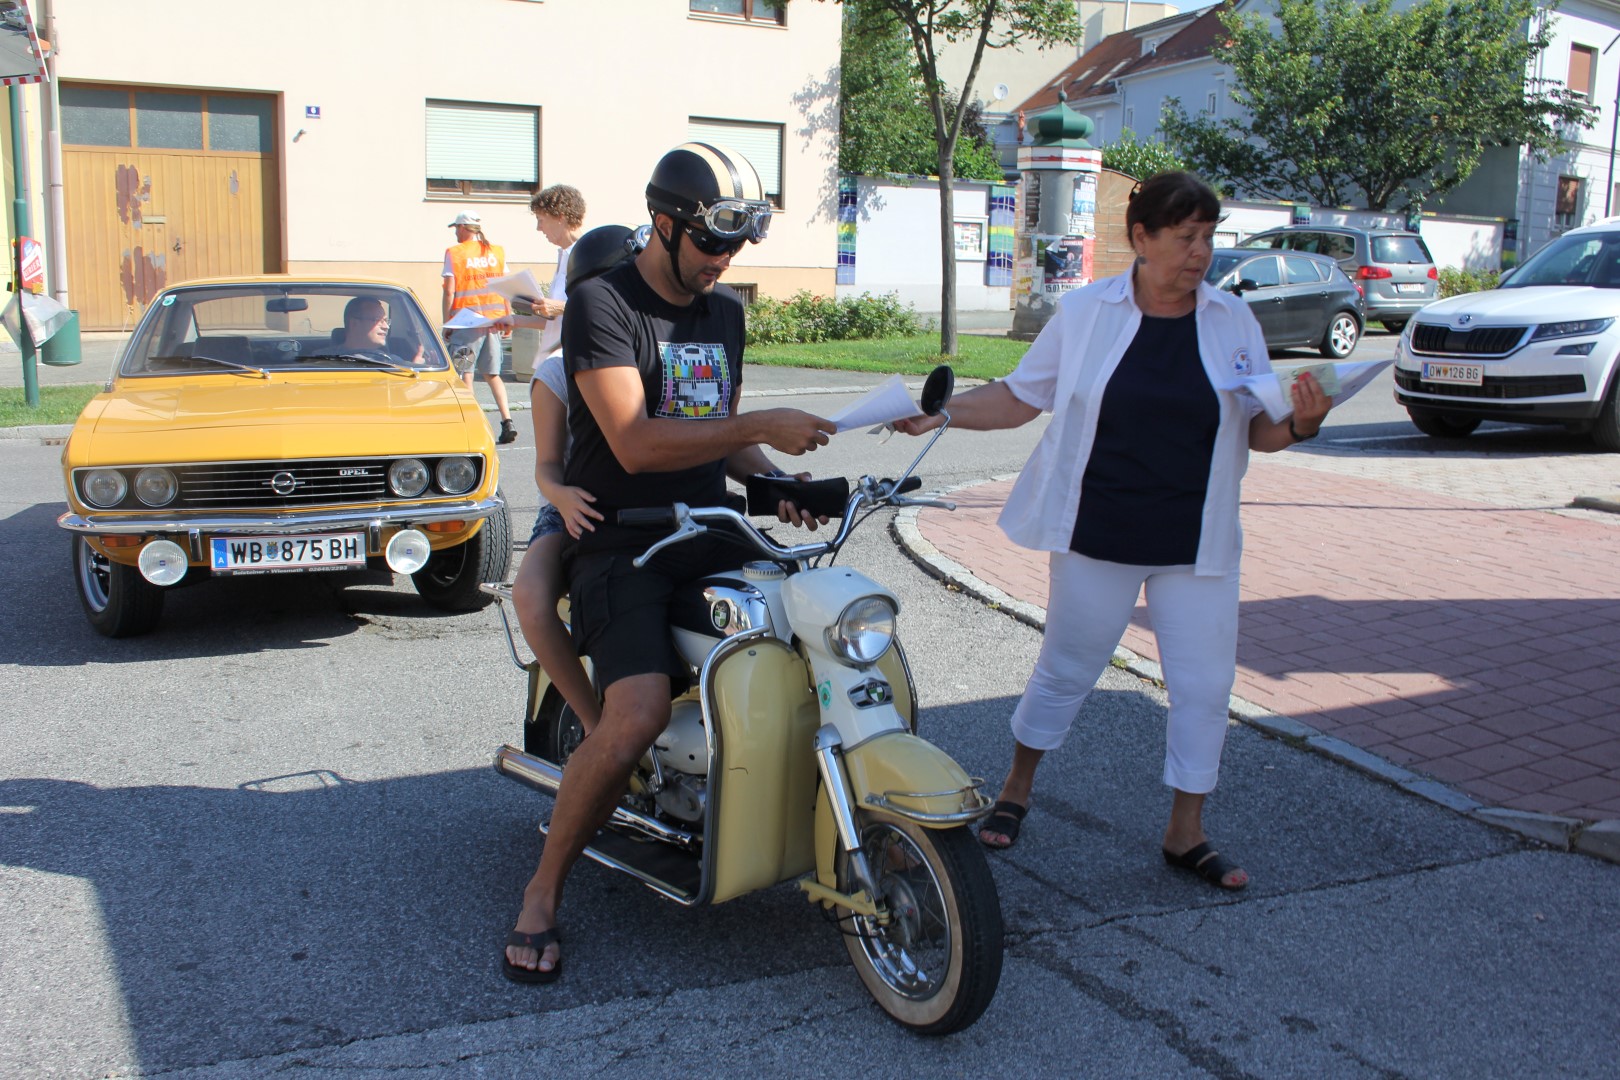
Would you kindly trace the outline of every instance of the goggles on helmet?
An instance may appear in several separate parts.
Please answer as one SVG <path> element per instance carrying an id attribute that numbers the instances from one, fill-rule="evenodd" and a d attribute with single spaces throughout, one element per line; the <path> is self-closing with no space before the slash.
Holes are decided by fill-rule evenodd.
<path id="1" fill-rule="evenodd" d="M 696 218 L 714 236 L 729 240 L 745 239 L 756 243 L 766 238 L 772 217 L 772 210 L 769 203 L 735 199 L 721 199 L 706 207 L 699 206 Z"/>

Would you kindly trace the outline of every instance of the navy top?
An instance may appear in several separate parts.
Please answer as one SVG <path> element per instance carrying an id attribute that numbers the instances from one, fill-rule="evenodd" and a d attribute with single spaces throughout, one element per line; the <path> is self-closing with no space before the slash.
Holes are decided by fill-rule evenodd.
<path id="1" fill-rule="evenodd" d="M 1200 360 L 1196 330 L 1196 311 L 1177 318 L 1142 317 L 1140 328 L 1108 381 L 1101 404 L 1096 434 L 1085 470 L 1071 547 L 1078 554 L 1105 561 L 1144 566 L 1179 565 L 1196 562 L 1203 510 L 1219 417 L 1219 401 Z"/>

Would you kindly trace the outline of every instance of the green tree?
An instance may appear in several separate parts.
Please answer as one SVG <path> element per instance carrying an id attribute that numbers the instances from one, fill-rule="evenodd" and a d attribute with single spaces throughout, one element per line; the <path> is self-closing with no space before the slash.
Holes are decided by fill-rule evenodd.
<path id="1" fill-rule="evenodd" d="M 887 9 L 845 7 L 841 54 L 839 167 L 843 172 L 864 175 L 935 175 L 937 155 L 928 96 L 907 34 Z M 955 163 L 955 178 L 999 181 L 1003 174 L 990 136 L 984 125 L 980 103 L 974 102 L 963 122 Z M 954 94 L 946 90 L 948 112 L 953 120 L 959 105 Z"/>
<path id="2" fill-rule="evenodd" d="M 1103 148 L 1103 166 L 1141 180 L 1161 172 L 1185 169 L 1187 165 L 1176 153 L 1162 142 L 1154 140 L 1139 140 L 1134 133 L 1127 129 L 1117 141 Z"/>
<path id="3" fill-rule="evenodd" d="M 953 183 L 958 145 L 972 109 L 955 107 L 955 102 L 973 102 L 973 86 L 985 50 L 1028 43 L 1046 45 L 1077 40 L 1079 29 L 1072 0 L 837 0 L 864 17 L 886 12 L 903 28 L 911 46 L 932 120 L 935 167 L 930 171 L 940 179 L 941 352 L 949 356 L 957 353 L 956 282 L 953 225 Z M 945 88 L 939 76 L 937 49 L 947 44 L 972 46 L 972 58 L 961 88 Z"/>
<path id="4" fill-rule="evenodd" d="M 1427 0 L 1404 11 L 1392 11 L 1390 0 L 1276 0 L 1276 30 L 1267 15 L 1222 14 L 1229 38 L 1218 54 L 1236 76 L 1235 100 L 1248 115 L 1244 120 L 1189 116 L 1173 98 L 1160 121 L 1167 142 L 1207 179 L 1243 193 L 1278 199 L 1304 198 L 1323 206 L 1359 204 L 1374 210 L 1410 208 L 1456 187 L 1472 173 L 1489 146 L 1524 146 L 1541 161 L 1561 145 L 1560 127 L 1588 121 L 1582 102 L 1555 82 L 1528 77 L 1529 64 L 1550 44 L 1550 17 L 1535 0 Z"/>

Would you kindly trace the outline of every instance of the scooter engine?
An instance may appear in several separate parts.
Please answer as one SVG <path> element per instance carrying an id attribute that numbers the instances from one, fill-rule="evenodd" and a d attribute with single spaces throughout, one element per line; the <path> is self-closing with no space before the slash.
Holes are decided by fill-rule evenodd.
<path id="1" fill-rule="evenodd" d="M 668 726 L 655 742 L 653 749 L 664 775 L 664 784 L 655 797 L 658 807 L 671 817 L 687 822 L 700 822 L 704 814 L 709 757 L 708 741 L 702 720 L 702 707 L 696 700 L 688 698 L 673 702 L 671 719 Z"/>

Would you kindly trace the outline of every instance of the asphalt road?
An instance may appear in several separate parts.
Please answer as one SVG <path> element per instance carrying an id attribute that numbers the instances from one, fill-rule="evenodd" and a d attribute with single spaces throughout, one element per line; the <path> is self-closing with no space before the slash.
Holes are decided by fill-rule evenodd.
<path id="1" fill-rule="evenodd" d="M 1620 866 L 1537 848 L 1246 728 L 1232 728 L 1209 828 L 1254 876 L 1250 890 L 1232 897 L 1167 872 L 1156 851 L 1167 803 L 1160 777 L 1164 694 L 1115 669 L 1097 687 L 1067 747 L 1050 757 L 1020 846 L 991 860 L 1008 928 L 1006 969 L 995 1002 L 975 1028 L 946 1040 L 920 1040 L 894 1025 L 866 999 L 835 935 L 789 885 L 707 909 L 685 910 L 593 864 L 575 871 L 564 913 L 567 972 L 552 988 L 513 987 L 497 974 L 496 955 L 540 846 L 535 827 L 550 803 L 491 771 L 491 750 L 515 734 L 524 692 L 493 612 L 436 616 L 401 581 L 308 576 L 209 584 L 173 595 L 156 634 L 122 643 L 96 637 L 78 611 L 62 533 L 56 447 L 0 441 L 0 548 L 7 568 L 0 615 L 0 849 L 0 1076 L 259 1076 L 758 1075 L 1301 1076 L 1610 1076 L 1620 1011 Z M 1010 757 L 1006 720 L 1039 646 L 1036 632 L 941 586 L 909 563 L 876 519 L 859 531 L 842 559 L 895 589 L 929 736 L 994 785 Z M 942 440 L 919 472 L 938 486 L 1017 470 L 1037 433 Z M 895 472 L 916 443 L 845 435 L 813 457 L 816 472 Z M 518 536 L 531 520 L 528 437 L 502 452 Z M 832 412 L 848 399 L 827 395 L 803 405 Z"/>

